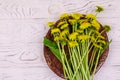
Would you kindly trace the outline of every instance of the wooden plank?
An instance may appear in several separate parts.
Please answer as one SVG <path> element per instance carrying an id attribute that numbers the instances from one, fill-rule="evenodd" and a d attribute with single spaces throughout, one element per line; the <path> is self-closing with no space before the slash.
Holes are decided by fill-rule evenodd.
<path id="1" fill-rule="evenodd" d="M 62 80 L 62 79 L 55 75 L 54 74 L 54 73 L 50 71 L 47 67 L 37 67 L 35 68 L 6 68 L 0 69 L 0 80 Z"/>
<path id="2" fill-rule="evenodd" d="M 120 1 L 118 0 L 50 0 L 0 0 L 0 80 L 62 80 L 62 79 L 55 75 L 48 67 L 45 61 L 43 53 L 43 38 L 47 32 L 49 28 L 45 26 L 46 22 L 49 21 L 56 21 L 61 13 L 66 12 L 73 13 L 71 12 L 90 13 L 95 13 L 94 10 L 96 5 L 102 5 L 105 9 L 105 11 L 97 15 L 98 16 L 98 20 L 103 24 L 108 24 L 110 25 L 112 30 L 108 33 L 109 39 L 112 39 L 113 41 L 110 46 L 109 56 L 108 57 L 105 63 L 98 73 L 96 74 L 95 79 L 96 80 L 120 80 L 120 53 L 120 26 L 120 7 L 119 9 Z"/>

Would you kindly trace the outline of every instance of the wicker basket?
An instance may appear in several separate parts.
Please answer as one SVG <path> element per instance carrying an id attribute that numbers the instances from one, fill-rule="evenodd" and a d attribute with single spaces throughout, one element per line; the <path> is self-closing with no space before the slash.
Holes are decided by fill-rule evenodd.
<path id="1" fill-rule="evenodd" d="M 51 70 L 59 76 L 63 78 L 64 78 L 64 76 L 61 62 L 60 62 L 50 50 L 48 47 L 44 46 L 44 56 L 48 65 Z M 107 47 L 103 54 L 101 56 L 99 60 L 99 61 L 96 71 L 97 72 L 101 67 L 104 63 L 108 55 L 109 47 Z M 46 39 L 47 38 L 51 40 L 53 40 L 53 37 L 51 36 L 50 29 L 46 35 Z M 108 37 L 105 31 L 102 35 L 105 37 L 105 41 L 108 41 Z M 101 32 L 103 29 L 102 24 L 100 30 Z M 60 20 L 57 21 L 55 27 L 59 21 L 60 23 Z M 90 55 L 89 54 L 89 56 L 90 56 Z"/>

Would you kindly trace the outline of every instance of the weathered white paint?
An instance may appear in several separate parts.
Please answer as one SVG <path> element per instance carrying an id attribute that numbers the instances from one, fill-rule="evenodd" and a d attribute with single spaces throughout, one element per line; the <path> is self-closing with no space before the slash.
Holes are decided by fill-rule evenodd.
<path id="1" fill-rule="evenodd" d="M 42 41 L 44 36 L 48 30 L 48 29 L 45 25 L 47 21 L 51 21 L 51 20 L 55 21 L 61 13 L 66 12 L 70 12 L 91 13 L 95 13 L 94 10 L 96 5 L 102 5 L 105 9 L 105 11 L 99 14 L 98 17 L 99 21 L 104 24 L 108 24 L 111 25 L 112 30 L 111 31 L 108 35 L 110 40 L 111 38 L 113 41 L 110 47 L 109 55 L 105 63 L 98 73 L 96 74 L 95 79 L 96 80 L 120 80 L 120 51 L 120 9 L 119 4 L 120 6 L 120 0 L 0 0 L 0 80 L 63 80 L 57 76 L 50 70 L 46 64 L 43 54 L 43 45 Z"/>

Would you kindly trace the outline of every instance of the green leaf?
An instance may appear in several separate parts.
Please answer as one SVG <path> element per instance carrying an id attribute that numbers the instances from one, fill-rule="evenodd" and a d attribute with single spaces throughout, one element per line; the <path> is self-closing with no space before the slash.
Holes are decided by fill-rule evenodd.
<path id="1" fill-rule="evenodd" d="M 44 45 L 48 47 L 51 51 L 57 58 L 61 63 L 60 53 L 58 47 L 56 43 L 50 40 L 45 37 L 44 38 Z"/>

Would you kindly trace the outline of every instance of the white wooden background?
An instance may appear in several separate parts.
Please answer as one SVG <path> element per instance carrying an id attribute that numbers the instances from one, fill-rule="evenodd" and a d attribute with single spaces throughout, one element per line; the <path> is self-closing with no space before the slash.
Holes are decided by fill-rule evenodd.
<path id="1" fill-rule="evenodd" d="M 96 74 L 95 79 L 96 80 L 120 80 L 120 0 L 0 0 L 0 80 L 63 80 L 57 76 L 50 70 L 46 64 L 43 53 L 43 43 L 42 43 L 44 35 L 45 35 L 48 29 L 45 25 L 46 23 L 47 22 L 53 20 L 53 21 L 57 19 L 59 15 L 60 14 L 64 12 L 73 12 L 90 13 L 94 13 L 94 10 L 96 5 L 100 5 L 104 7 L 105 9 L 106 10 L 98 15 L 98 20 L 102 23 L 111 25 L 112 31 L 108 34 L 109 38 L 110 39 L 114 40 L 110 46 L 110 50 L 109 55 L 105 63 L 98 73 Z"/>

